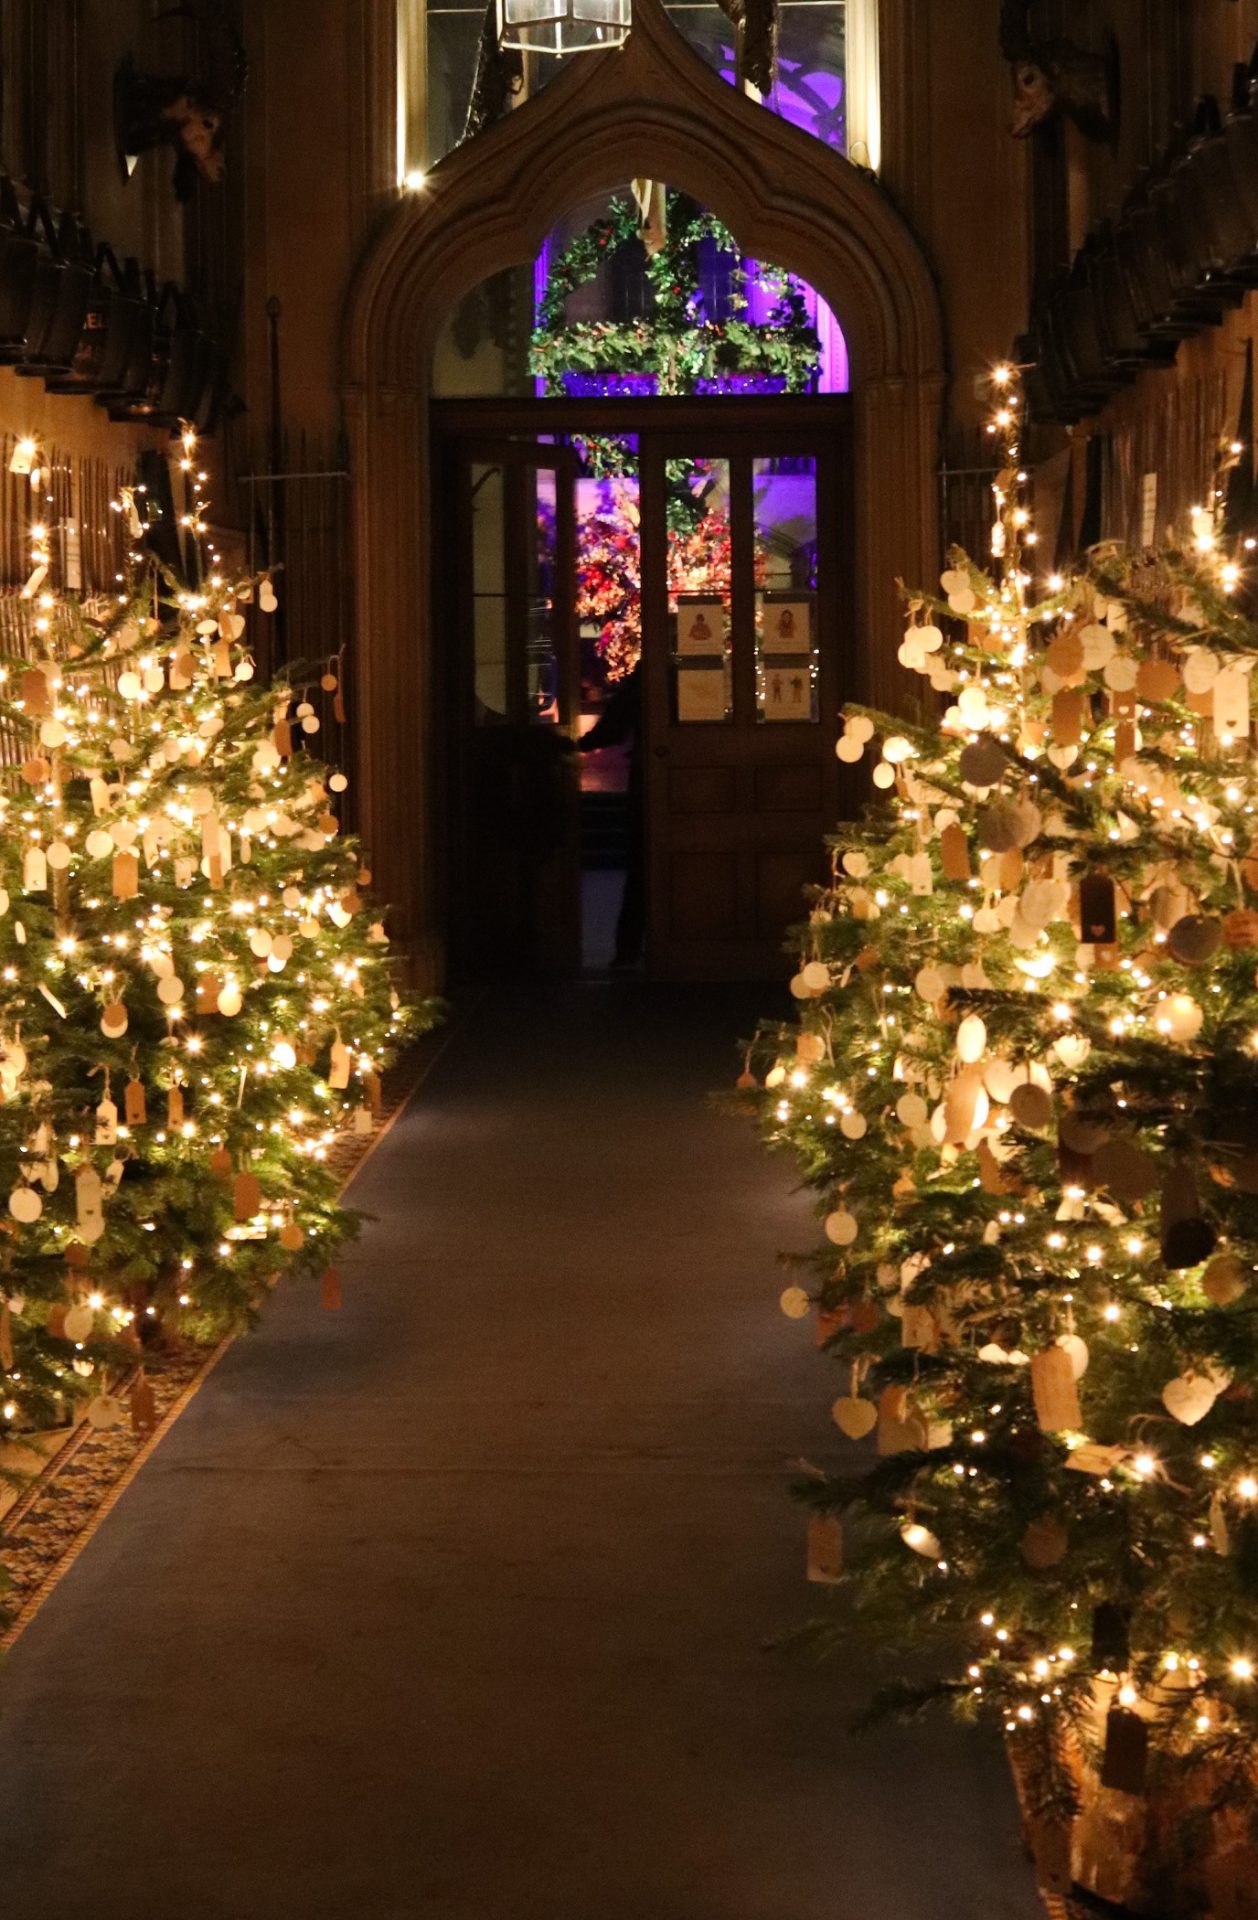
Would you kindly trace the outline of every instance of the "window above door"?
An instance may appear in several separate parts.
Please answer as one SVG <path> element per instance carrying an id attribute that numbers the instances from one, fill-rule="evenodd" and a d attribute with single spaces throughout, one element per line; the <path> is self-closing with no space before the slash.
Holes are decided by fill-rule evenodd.
<path id="1" fill-rule="evenodd" d="M 766 109 L 862 165 L 878 169 L 879 147 L 877 0 L 778 0 L 778 56 L 774 84 L 759 97 Z M 432 167 L 462 139 L 473 87 L 485 8 L 474 0 L 402 0 L 399 10 L 398 107 L 398 184 Z M 736 82 L 733 26 L 717 0 L 663 0 L 668 19 L 713 69 L 732 85 Z M 524 56 L 524 89 L 517 106 L 542 89 L 572 57 Z"/>

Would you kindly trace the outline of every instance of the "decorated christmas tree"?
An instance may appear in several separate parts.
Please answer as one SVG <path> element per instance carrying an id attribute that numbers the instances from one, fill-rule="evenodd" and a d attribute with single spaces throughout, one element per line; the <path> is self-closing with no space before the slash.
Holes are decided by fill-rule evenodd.
<path id="1" fill-rule="evenodd" d="M 991 572 L 954 553 L 938 594 L 912 598 L 900 660 L 930 683 L 918 724 L 852 709 L 837 751 L 849 763 L 875 756 L 870 816 L 834 841 L 832 883 L 815 899 L 795 980 L 799 1027 L 764 1031 L 745 1074 L 770 1140 L 795 1155 L 824 1215 L 825 1242 L 781 1299 L 788 1316 L 812 1316 L 834 1380 L 835 1462 L 802 1473 L 812 1580 L 834 1587 L 833 1604 L 802 1636 L 823 1649 L 858 1633 L 914 1655 L 912 1679 L 885 1687 L 874 1707 L 914 1710 L 934 1698 L 996 1724 L 1008 1741 L 1041 1880 L 1054 1914 L 1075 1914 L 1079 1887 L 1135 1912 L 1172 1916 L 1253 1914 L 1258 1882 L 1258 788 L 1250 699 L 1258 629 L 1245 610 L 1244 547 L 1223 536 L 1220 491 L 1196 513 L 1186 550 L 1136 558 L 1102 547 L 1070 578 L 1039 575 L 1019 453 L 1020 396 L 1012 374 L 1000 369 L 993 428 L 1008 457 L 997 481 Z"/>
<path id="2" fill-rule="evenodd" d="M 231 581 L 216 569 L 206 532 L 192 436 L 185 439 L 187 578 L 161 571 L 145 554 L 152 510 L 139 494 L 117 503 L 130 531 L 129 557 L 113 599 L 84 602 L 50 588 L 48 530 L 32 528 L 33 566 L 1 665 L 0 716 L 6 751 L 0 863 L 0 1171 L 4 1223 L 0 1363 L 5 1431 L 43 1423 L 69 1390 L 92 1394 L 91 1417 L 105 1426 L 126 1411 L 108 1385 L 129 1376 L 137 1425 L 152 1415 L 137 1357 L 163 1331 L 207 1338 L 241 1324 L 284 1269 L 323 1269 L 353 1220 L 338 1207 L 327 1153 L 343 1126 L 369 1127 L 381 1071 L 401 1036 L 431 1016 L 403 1006 L 391 978 L 383 925 L 364 902 L 368 876 L 358 847 L 340 833 L 335 808 L 347 782 L 311 755 L 320 719 L 288 680 L 259 687 L 247 641 L 246 606 L 261 620 L 276 603 L 271 582 Z"/>

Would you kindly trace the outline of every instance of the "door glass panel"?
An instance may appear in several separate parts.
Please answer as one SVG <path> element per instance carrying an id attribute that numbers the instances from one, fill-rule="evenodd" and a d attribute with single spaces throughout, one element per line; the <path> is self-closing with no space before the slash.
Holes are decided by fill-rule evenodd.
<path id="1" fill-rule="evenodd" d="M 667 463 L 669 613 L 673 718 L 680 723 L 728 722 L 732 716 L 732 546 L 730 520 L 730 469 L 728 460 L 675 460 Z"/>
<path id="2" fill-rule="evenodd" d="M 555 606 L 558 481 L 554 470 L 528 469 L 527 482 L 533 493 L 532 525 L 535 531 L 525 550 L 528 572 L 526 595 L 526 668 L 527 716 L 530 722 L 551 724 L 559 722 L 559 670 L 556 646 L 556 610 Z"/>
<path id="3" fill-rule="evenodd" d="M 816 461 L 811 457 L 758 457 L 753 463 L 756 601 L 756 683 L 758 720 L 768 723 L 814 723 L 818 720 L 817 571 L 817 500 Z"/>
<path id="4" fill-rule="evenodd" d="M 507 605 L 505 587 L 505 487 L 502 467 L 474 464 L 471 469 L 472 536 L 472 589 L 475 704 L 476 725 L 504 724 L 508 718 L 509 698 Z"/>

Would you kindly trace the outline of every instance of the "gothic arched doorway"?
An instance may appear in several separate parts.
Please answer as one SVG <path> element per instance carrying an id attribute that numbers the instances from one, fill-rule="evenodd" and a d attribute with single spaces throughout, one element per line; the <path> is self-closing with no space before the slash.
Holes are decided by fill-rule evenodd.
<path id="1" fill-rule="evenodd" d="M 849 695 L 894 704 L 897 698 L 895 579 L 927 576 L 936 560 L 935 465 L 943 379 L 941 322 L 931 276 L 916 243 L 877 186 L 850 164 L 728 87 L 683 43 L 654 0 L 636 0 L 634 30 L 626 49 L 577 61 L 530 104 L 436 166 L 424 193 L 404 201 L 373 242 L 352 290 L 345 327 L 345 396 L 354 470 L 360 642 L 358 768 L 362 823 L 382 893 L 393 902 L 396 929 L 419 979 L 433 983 L 444 971 L 442 714 L 438 710 L 429 585 L 446 558 L 434 546 L 430 371 L 434 347 L 451 308 L 494 272 L 533 260 L 554 223 L 591 193 L 646 174 L 684 189 L 734 230 L 742 247 L 802 275 L 838 315 L 850 354 L 855 624 Z"/>

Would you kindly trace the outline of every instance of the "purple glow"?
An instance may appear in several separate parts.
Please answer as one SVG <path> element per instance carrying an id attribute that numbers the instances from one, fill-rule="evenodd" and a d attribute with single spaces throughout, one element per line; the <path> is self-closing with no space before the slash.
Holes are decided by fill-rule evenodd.
<path id="1" fill-rule="evenodd" d="M 837 71 L 814 67 L 810 70 L 802 59 L 791 60 L 784 48 L 779 47 L 774 87 L 761 101 L 765 108 L 830 147 L 846 154 L 845 77 Z M 722 44 L 722 61 L 718 69 L 721 78 L 731 86 L 737 85 L 734 50 Z"/>
<path id="2" fill-rule="evenodd" d="M 807 282 L 795 275 L 790 276 L 803 294 L 806 311 L 819 336 L 820 350 L 817 375 L 811 390 L 825 394 L 847 393 L 850 389 L 849 356 L 843 331 L 831 307 Z M 569 371 L 563 375 L 563 390 L 568 397 L 648 396 L 656 393 L 656 378 L 650 373 L 627 371 L 610 373 Z M 732 371 L 698 383 L 695 391 L 703 393 L 780 393 L 786 389 L 783 377 Z M 778 298 L 772 279 L 763 277 L 756 261 L 748 257 L 743 263 L 747 273 L 747 317 L 761 326 L 771 321 Z M 537 313 L 545 294 L 553 252 L 552 238 L 546 239 L 534 262 L 534 309 Z M 542 376 L 534 376 L 534 393 L 541 398 L 546 391 Z M 836 75 L 821 77 L 841 92 L 842 82 Z"/>
<path id="3" fill-rule="evenodd" d="M 548 236 L 544 241 L 534 261 L 533 278 L 533 301 L 534 325 L 544 298 L 551 265 L 552 238 Z M 534 375 L 534 397 L 544 397 L 546 383 L 542 376 Z"/>
<path id="4" fill-rule="evenodd" d="M 564 392 L 569 397 L 640 397 L 653 396 L 657 390 L 656 375 L 644 372 L 586 372 L 566 371 L 563 375 Z"/>

